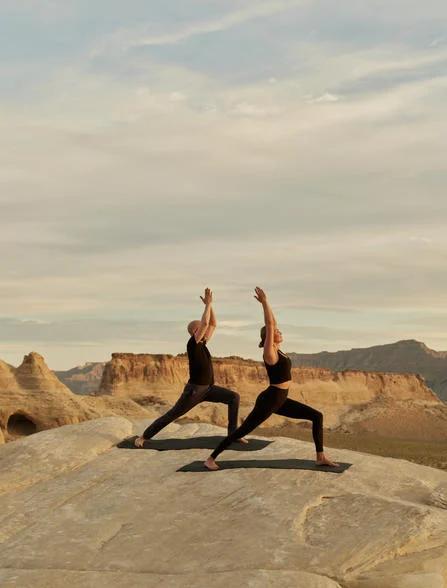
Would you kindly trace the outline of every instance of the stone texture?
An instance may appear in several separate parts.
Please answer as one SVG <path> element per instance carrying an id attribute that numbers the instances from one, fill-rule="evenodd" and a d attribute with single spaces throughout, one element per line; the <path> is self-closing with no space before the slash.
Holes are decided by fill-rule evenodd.
<path id="1" fill-rule="evenodd" d="M 435 488 L 431 494 L 429 499 L 429 503 L 440 508 L 443 508 L 447 510 L 447 483 L 444 483 Z"/>
<path id="2" fill-rule="evenodd" d="M 152 406 L 143 407 L 129 398 L 114 397 L 108 396 L 82 396 L 82 404 L 98 412 L 102 416 L 125 416 L 129 418 L 133 418 L 142 419 L 150 417 L 155 417 L 159 415 L 159 410 Z"/>
<path id="3" fill-rule="evenodd" d="M 25 356 L 22 364 L 17 369 L 3 362 L 0 362 L 0 427 L 3 431 L 7 440 L 12 440 L 20 435 L 20 431 L 7 426 L 11 415 L 16 415 L 35 427 L 39 431 L 66 424 L 78 423 L 84 420 L 101 416 L 99 412 L 85 405 L 60 382 L 54 374 L 46 365 L 42 356 L 34 352 Z"/>
<path id="4" fill-rule="evenodd" d="M 34 431 L 40 431 L 68 424 L 73 424 L 103 416 L 124 415 L 135 418 L 147 418 L 158 413 L 144 409 L 130 399 L 110 397 L 81 397 L 72 393 L 47 366 L 42 356 L 33 352 L 24 357 L 23 363 L 17 368 L 0 361 L 0 443 L 20 438 Z"/>
<path id="5" fill-rule="evenodd" d="M 2 588 L 8 588 L 20 586 L 22 588 L 66 588 L 67 584 L 73 588 L 98 588 L 105 586 L 112 588 L 211 588 L 227 588 L 232 586 L 248 588 L 340 588 L 339 584 L 328 578 L 303 572 L 298 573 L 278 570 L 230 571 L 217 574 L 200 572 L 182 575 L 174 574 L 108 572 L 105 579 L 105 574 L 100 572 L 53 570 L 38 571 L 30 570 L 12 570 L 0 569 L 0 580 Z"/>
<path id="6" fill-rule="evenodd" d="M 65 471 L 74 469 L 79 466 L 94 458 L 100 453 L 113 446 L 132 431 L 132 423 L 126 419 L 121 417 L 106 418 L 89 421 L 76 426 L 65 425 L 56 431 L 52 430 L 45 431 L 4 446 L 0 453 L 0 493 L 8 492 L 34 484 L 39 481 L 49 479 Z"/>
<path id="7" fill-rule="evenodd" d="M 208 449 L 168 451 L 119 449 L 113 446 L 123 436 L 140 433 L 147 423 L 112 417 L 50 430 L 0 447 L 0 586 L 57 586 L 68 583 L 77 586 L 204 586 L 302 587 L 317 588 L 442 588 L 447 580 L 447 510 L 432 497 L 442 495 L 447 483 L 447 472 L 402 461 L 343 450 L 331 450 L 334 459 L 354 464 L 342 474 L 310 470 L 268 469 L 269 460 L 296 458 L 313 459 L 313 444 L 279 437 L 260 451 L 226 451 L 221 460 L 256 460 L 258 467 L 189 472 L 178 471 L 183 465 L 206 458 Z M 171 424 L 159 438 L 222 435 L 223 430 L 209 424 Z"/>
<path id="8" fill-rule="evenodd" d="M 417 573 L 415 574 L 406 574 L 391 576 L 381 576 L 373 575 L 355 580 L 346 584 L 346 588 L 445 588 L 445 583 L 441 574 L 433 573 Z"/>

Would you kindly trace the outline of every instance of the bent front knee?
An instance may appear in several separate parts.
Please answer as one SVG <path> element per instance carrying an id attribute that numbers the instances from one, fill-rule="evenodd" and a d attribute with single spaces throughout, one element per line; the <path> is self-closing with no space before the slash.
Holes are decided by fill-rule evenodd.
<path id="1" fill-rule="evenodd" d="M 317 424 L 322 425 L 323 423 L 323 413 L 319 411 L 316 411 L 313 419 Z"/>

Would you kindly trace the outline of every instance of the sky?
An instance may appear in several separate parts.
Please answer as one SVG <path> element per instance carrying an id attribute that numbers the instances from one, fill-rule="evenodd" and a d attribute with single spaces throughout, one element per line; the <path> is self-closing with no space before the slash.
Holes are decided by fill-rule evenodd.
<path id="1" fill-rule="evenodd" d="M 28 351 L 41 352 L 52 369 L 65 369 L 90 361 L 107 361 L 112 352 L 183 353 L 187 338 L 186 323 L 202 314 L 200 295 L 207 286 L 213 289 L 218 328 L 209 349 L 216 355 L 236 355 L 259 359 L 258 336 L 263 310 L 252 294 L 256 285 L 265 288 L 284 337 L 283 350 L 302 353 L 362 347 L 415 338 L 438 350 L 447 349 L 447 191 L 447 5 L 444 0 L 259 0 L 173 0 L 164 3 L 144 0 L 1 0 L 0 9 L 0 359 L 17 366 Z"/>

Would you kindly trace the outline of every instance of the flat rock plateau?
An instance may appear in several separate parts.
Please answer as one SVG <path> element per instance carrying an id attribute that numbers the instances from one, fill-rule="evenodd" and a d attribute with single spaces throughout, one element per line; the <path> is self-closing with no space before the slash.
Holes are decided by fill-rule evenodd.
<path id="1" fill-rule="evenodd" d="M 140 433 L 151 420 L 134 420 L 117 415 L 46 430 L 0 446 L 0 583 L 2 587 L 38 588 L 133 587 L 200 588 L 236 586 L 255 588 L 444 588 L 447 584 L 447 472 L 401 460 L 332 448 L 331 457 L 350 466 L 341 473 L 310 466 L 314 457 L 313 443 L 281 437 L 265 439 L 251 436 L 249 445 L 230 449 L 220 456 L 221 471 L 209 472 L 199 466 L 224 430 L 214 425 L 201 423 L 172 424 L 142 450 L 117 447 L 123 439 Z"/>

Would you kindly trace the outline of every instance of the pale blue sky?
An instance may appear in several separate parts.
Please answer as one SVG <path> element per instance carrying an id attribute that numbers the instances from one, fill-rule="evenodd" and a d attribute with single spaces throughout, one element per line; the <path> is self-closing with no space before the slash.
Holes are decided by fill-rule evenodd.
<path id="1" fill-rule="evenodd" d="M 414 337 L 437 349 L 446 349 L 447 310 L 445 306 L 447 249 L 446 214 L 447 6 L 443 0 L 346 0 L 341 3 L 306 0 L 127 2 L 115 1 L 3 0 L 0 7 L 0 241 L 3 277 L 0 283 L 0 358 L 16 365 L 29 350 L 40 351 L 54 369 L 106 358 L 114 351 L 173 353 L 184 352 L 186 322 L 201 314 L 200 289 L 213 287 L 221 326 L 211 346 L 214 353 L 258 358 L 257 335 L 262 313 L 250 291 L 256 284 L 266 288 L 285 336 L 285 351 L 312 352 L 378 344 Z"/>

